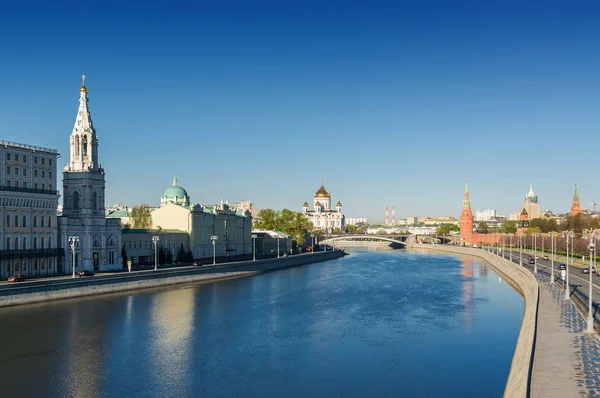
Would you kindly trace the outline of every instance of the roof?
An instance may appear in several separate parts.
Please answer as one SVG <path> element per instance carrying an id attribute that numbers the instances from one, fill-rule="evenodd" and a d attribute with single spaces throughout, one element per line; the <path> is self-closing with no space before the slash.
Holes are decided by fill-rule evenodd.
<path id="1" fill-rule="evenodd" d="M 165 198 L 180 198 L 184 199 L 188 197 L 188 195 L 185 189 L 180 186 L 179 185 L 176 177 L 175 176 L 172 186 L 166 188 L 163 194 L 164 199 Z"/>
<path id="2" fill-rule="evenodd" d="M 330 198 L 331 196 L 330 194 L 324 186 L 323 183 L 321 186 L 315 194 L 314 198 Z"/>

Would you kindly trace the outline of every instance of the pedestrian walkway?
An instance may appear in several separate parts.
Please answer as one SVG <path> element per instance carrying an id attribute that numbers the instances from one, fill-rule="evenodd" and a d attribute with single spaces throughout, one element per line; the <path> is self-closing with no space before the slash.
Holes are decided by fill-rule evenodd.
<path id="1" fill-rule="evenodd" d="M 586 321 L 571 300 L 564 300 L 564 292 L 559 283 L 551 283 L 548 276 L 540 274 L 535 274 L 540 286 L 537 331 L 531 382 L 531 396 L 535 398 L 550 397 L 600 397 L 600 339 L 597 334 L 589 334 L 585 333 Z"/>

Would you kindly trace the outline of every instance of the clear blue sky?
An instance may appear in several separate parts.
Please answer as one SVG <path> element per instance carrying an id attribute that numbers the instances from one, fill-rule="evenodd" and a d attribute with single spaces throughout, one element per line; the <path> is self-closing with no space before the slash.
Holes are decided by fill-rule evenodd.
<path id="1" fill-rule="evenodd" d="M 469 180 L 473 210 L 493 208 L 504 214 L 519 209 L 531 182 L 543 208 L 559 212 L 569 210 L 575 181 L 579 183 L 582 207 L 600 199 L 597 168 L 600 145 L 600 6 L 596 1 L 528 4 L 517 2 L 452 1 L 388 2 L 258 1 L 80 2 L 5 4 L 0 20 L 0 139 L 56 148 L 65 156 L 59 162 L 59 172 L 69 154 L 68 140 L 76 115 L 81 73 L 86 73 L 92 115 L 100 141 L 100 160 L 107 173 L 107 203 L 155 204 L 176 175 L 195 203 L 250 200 L 258 207 L 301 209 L 303 201 L 311 201 L 323 178 L 334 202 L 342 200 L 346 216 L 383 220 L 385 206 L 396 206 L 397 217 L 459 215 L 465 180 Z"/>

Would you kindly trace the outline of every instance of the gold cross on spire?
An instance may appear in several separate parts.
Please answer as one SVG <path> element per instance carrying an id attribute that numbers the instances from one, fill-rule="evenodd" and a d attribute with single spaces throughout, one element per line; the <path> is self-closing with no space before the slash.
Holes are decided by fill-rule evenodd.
<path id="1" fill-rule="evenodd" d="M 85 86 L 85 80 L 86 76 L 84 74 L 81 76 L 82 80 L 82 85 Z"/>

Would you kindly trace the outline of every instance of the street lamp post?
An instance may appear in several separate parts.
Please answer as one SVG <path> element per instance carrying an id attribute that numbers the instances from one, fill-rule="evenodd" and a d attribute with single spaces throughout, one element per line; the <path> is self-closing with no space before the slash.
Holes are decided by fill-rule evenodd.
<path id="1" fill-rule="evenodd" d="M 539 233 L 535 232 L 536 233 L 532 233 L 532 235 L 534 239 L 534 273 L 537 273 L 537 236 L 539 236 Z"/>
<path id="2" fill-rule="evenodd" d="M 569 238 L 573 239 L 575 235 L 574 231 L 570 230 L 568 231 L 564 231 L 562 232 L 562 236 L 566 238 L 566 271 L 565 292 L 565 299 L 570 299 L 569 282 Z"/>
<path id="3" fill-rule="evenodd" d="M 218 240 L 218 236 L 214 235 L 210 237 L 212 238 L 211 239 L 213 247 L 213 265 L 217 264 L 216 263 L 216 241 Z"/>
<path id="4" fill-rule="evenodd" d="M 69 242 L 71 246 L 72 252 L 72 277 L 75 278 L 76 258 L 76 254 L 75 250 L 79 237 L 76 235 L 74 235 L 69 237 Z"/>
<path id="5" fill-rule="evenodd" d="M 157 270 L 158 259 L 157 254 L 157 245 L 160 239 L 160 237 L 158 236 L 153 236 L 152 239 L 154 245 L 155 253 L 155 265 L 154 269 Z"/>
<path id="6" fill-rule="evenodd" d="M 279 240 L 280 238 L 278 234 L 277 239 L 277 258 L 280 258 L 280 247 Z"/>
<path id="7" fill-rule="evenodd" d="M 600 230 L 596 229 L 592 230 L 583 229 L 583 235 L 584 239 L 589 240 L 590 259 L 589 274 L 589 283 L 588 306 L 588 311 L 587 326 L 586 333 L 594 333 L 593 305 L 592 296 L 593 294 L 592 289 L 593 285 L 592 276 L 593 261 L 593 257 L 595 246 L 595 241 L 600 235 Z"/>
<path id="8" fill-rule="evenodd" d="M 256 234 L 252 234 L 251 237 L 253 241 L 253 261 L 256 261 L 255 253 L 256 254 L 255 244 L 257 236 Z"/>
<path id="9" fill-rule="evenodd" d="M 556 237 L 558 236 L 558 232 L 554 231 L 552 231 L 547 234 L 550 236 L 551 240 L 551 257 L 552 255 L 551 262 L 551 283 L 554 283 L 554 260 L 556 245 Z"/>

